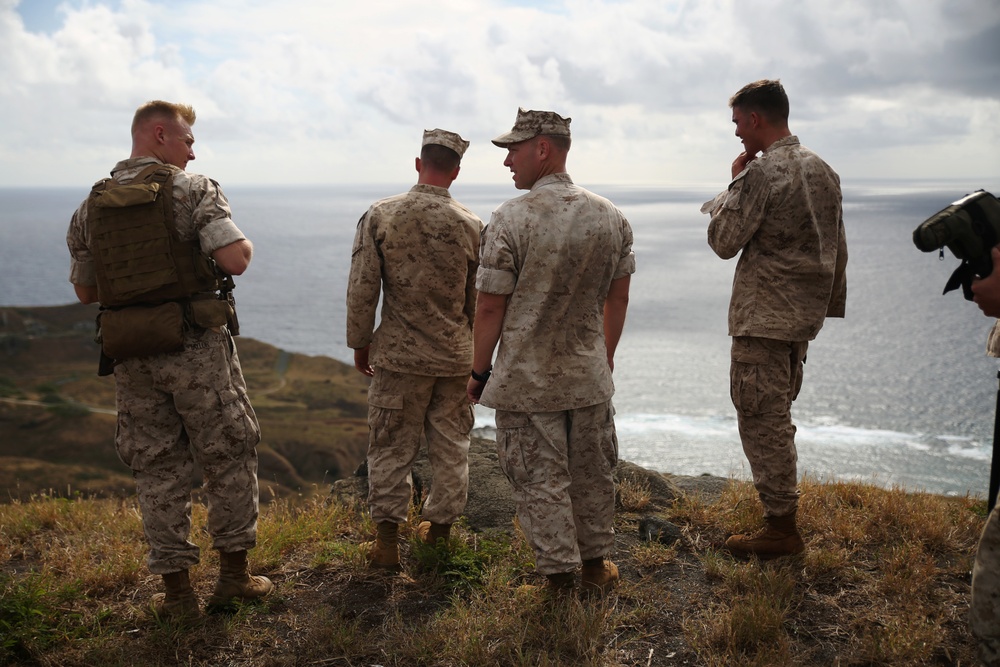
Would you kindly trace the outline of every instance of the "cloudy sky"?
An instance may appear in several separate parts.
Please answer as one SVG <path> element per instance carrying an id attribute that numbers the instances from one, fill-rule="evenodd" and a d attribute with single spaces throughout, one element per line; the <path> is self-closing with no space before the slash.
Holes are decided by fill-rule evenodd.
<path id="1" fill-rule="evenodd" d="M 726 99 L 748 80 L 780 77 L 792 101 L 791 130 L 841 172 L 842 178 L 971 179 L 970 188 L 1000 186 L 1000 3 L 996 0 L 535 0 L 328 0 L 0 0 L 0 186 L 73 185 L 92 182 L 128 153 L 131 115 L 141 102 L 157 98 L 191 103 L 196 109 L 196 160 L 188 167 L 228 184 L 410 182 L 423 128 L 453 129 L 473 142 L 464 163 L 462 179 L 471 183 L 504 183 L 503 152 L 488 141 L 511 127 L 518 107 L 554 110 L 574 119 L 570 173 L 581 183 L 676 185 L 726 182 L 738 145 Z"/>

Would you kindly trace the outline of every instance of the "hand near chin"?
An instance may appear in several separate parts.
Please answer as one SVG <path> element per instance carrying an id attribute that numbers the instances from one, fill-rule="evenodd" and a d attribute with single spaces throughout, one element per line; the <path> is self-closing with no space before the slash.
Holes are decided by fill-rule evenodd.
<path id="1" fill-rule="evenodd" d="M 751 154 L 745 151 L 738 155 L 732 164 L 732 178 L 734 178 L 745 169 L 748 164 L 757 158 L 756 154 Z"/>

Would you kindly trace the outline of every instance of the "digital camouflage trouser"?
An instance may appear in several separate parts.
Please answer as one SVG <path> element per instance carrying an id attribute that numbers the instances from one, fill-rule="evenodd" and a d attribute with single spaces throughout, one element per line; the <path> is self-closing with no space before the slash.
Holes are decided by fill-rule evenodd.
<path id="1" fill-rule="evenodd" d="M 808 343 L 749 337 L 733 337 L 731 356 L 731 397 L 736 410 L 743 449 L 751 468 L 754 484 L 764 508 L 765 517 L 787 515 L 795 511 L 798 503 L 797 476 L 797 456 L 794 439 L 796 429 L 791 420 L 791 406 L 801 387 Z"/>
<path id="2" fill-rule="evenodd" d="M 422 518 L 440 524 L 452 524 L 460 517 L 466 506 L 468 487 L 468 457 L 471 430 L 474 422 L 473 409 L 466 392 L 467 376 L 451 377 L 432 377 L 400 373 L 377 367 L 368 393 L 370 435 L 368 452 L 369 506 L 373 522 L 406 522 L 412 491 L 412 467 L 420 451 L 422 436 L 426 436 L 428 457 L 432 471 L 431 489 L 423 505 Z"/>
<path id="3" fill-rule="evenodd" d="M 615 542 L 613 525 L 615 498 L 613 471 L 618 459 L 618 445 L 614 423 L 614 409 L 610 401 L 593 406 L 557 412 L 535 413 L 496 411 L 497 445 L 501 468 L 512 484 L 520 526 L 535 555 L 537 572 L 544 575 L 573 571 L 585 560 L 609 555 Z"/>
<path id="4" fill-rule="evenodd" d="M 191 525 L 191 495 L 196 459 L 202 468 L 204 479 L 203 489 L 208 507 L 208 529 L 214 548 L 228 552 L 255 547 L 258 512 L 258 491 L 256 446 L 261 438 L 258 422 L 248 399 L 238 357 L 227 331 L 209 329 L 185 334 L 185 349 L 179 352 L 126 360 L 115 367 L 118 416 L 116 443 L 120 459 L 131 468 L 136 482 L 145 535 L 151 550 L 147 564 L 152 574 L 166 574 L 194 566 L 199 560 L 199 548 L 189 540 Z"/>
<path id="5" fill-rule="evenodd" d="M 971 630 L 979 641 L 980 658 L 987 666 L 1000 666 L 1000 505 L 991 511 L 983 530 L 977 550 L 973 569 L 970 617 Z"/>

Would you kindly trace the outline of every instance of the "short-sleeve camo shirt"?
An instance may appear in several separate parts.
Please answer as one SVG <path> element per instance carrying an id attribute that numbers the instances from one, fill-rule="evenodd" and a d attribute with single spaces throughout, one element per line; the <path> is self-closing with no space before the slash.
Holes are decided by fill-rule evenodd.
<path id="1" fill-rule="evenodd" d="M 484 232 L 477 283 L 478 290 L 492 294 L 510 294 L 492 375 L 484 390 L 481 404 L 506 411 L 541 412 L 566 410 L 589 406 L 609 400 L 614 391 L 604 338 L 603 308 L 612 280 L 630 275 L 635 269 L 632 229 L 624 216 L 610 201 L 575 185 L 566 173 L 543 176 L 526 195 L 507 201 L 496 210 Z"/>
<path id="2" fill-rule="evenodd" d="M 472 366 L 472 328 L 476 300 L 475 281 L 482 221 L 468 209 L 453 199 L 446 188 L 418 183 L 407 193 L 381 200 L 373 204 L 359 222 L 353 246 L 347 297 L 347 345 L 355 349 L 371 344 L 370 365 L 398 372 L 429 376 L 446 377 L 468 374 Z M 379 325 L 375 328 L 376 312 L 381 291 L 383 303 Z"/>
<path id="3" fill-rule="evenodd" d="M 230 206 L 218 183 L 206 176 L 175 170 L 173 182 L 174 222 L 181 240 L 188 241 L 197 237 L 203 253 L 207 256 L 218 249 L 246 238 L 233 222 Z M 71 257 L 70 283 L 83 286 L 95 286 L 97 282 L 93 257 L 88 247 L 87 204 L 86 199 L 73 215 L 67 235 L 67 242 Z M 112 178 L 119 183 L 128 184 L 150 164 L 164 164 L 154 157 L 137 157 L 118 162 L 111 172 Z"/>
<path id="4" fill-rule="evenodd" d="M 814 340 L 826 317 L 843 317 L 845 312 L 847 248 L 842 212 L 842 197 L 839 177 L 819 156 L 801 145 L 795 135 L 777 141 L 733 179 L 728 190 L 703 206 L 702 211 L 712 215 L 708 230 L 708 243 L 722 259 L 730 259 L 742 250 L 735 273 L 729 312 L 729 335 L 750 336 L 795 341 Z"/>

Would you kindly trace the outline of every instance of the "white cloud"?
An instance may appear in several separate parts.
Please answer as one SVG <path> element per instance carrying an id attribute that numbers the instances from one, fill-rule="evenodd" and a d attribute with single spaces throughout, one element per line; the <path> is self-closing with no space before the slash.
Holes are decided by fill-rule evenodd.
<path id="1" fill-rule="evenodd" d="M 500 182 L 508 178 L 500 152 L 488 140 L 510 128 L 518 106 L 551 109 L 572 117 L 575 138 L 569 171 L 582 183 L 724 182 L 739 145 L 732 133 L 726 99 L 744 83 L 760 77 L 781 77 L 792 99 L 792 130 L 833 164 L 846 180 L 870 177 L 993 179 L 976 187 L 995 187 L 1000 177 L 1000 6 L 993 0 L 860 1 L 760 0 L 646 1 L 585 0 L 534 4 L 495 0 L 449 0 L 437 3 L 186 0 L 167 4 L 143 0 L 64 0 L 46 21 L 32 8 L 31 26 L 59 26 L 33 32 L 21 18 L 28 15 L 16 0 L 0 0 L 0 185 L 77 185 L 95 180 L 128 152 L 128 128 L 134 107 L 150 98 L 191 102 L 198 112 L 195 168 L 226 183 L 345 182 L 409 182 L 422 128 L 455 129 L 474 142 L 464 162 L 463 181 Z"/>

